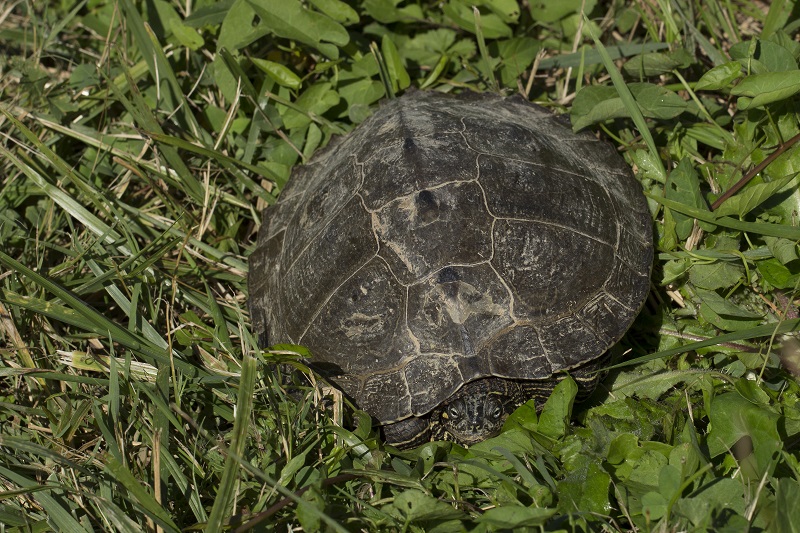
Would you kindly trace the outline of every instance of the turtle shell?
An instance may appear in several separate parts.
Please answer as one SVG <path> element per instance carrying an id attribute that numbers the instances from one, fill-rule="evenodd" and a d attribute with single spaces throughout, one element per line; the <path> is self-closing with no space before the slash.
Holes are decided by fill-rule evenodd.
<path id="1" fill-rule="evenodd" d="M 491 376 L 516 380 L 555 380 L 553 375 L 600 358 L 627 330 L 646 298 L 653 255 L 651 217 L 639 183 L 613 147 L 588 134 L 574 134 L 559 118 L 521 98 L 470 94 L 457 96 L 420 91 L 389 101 L 347 136 L 336 140 L 295 172 L 276 205 L 265 210 L 257 244 L 249 263 L 250 309 L 255 330 L 265 342 L 306 345 L 313 357 L 309 362 L 382 424 L 428 414 L 468 382 Z"/>

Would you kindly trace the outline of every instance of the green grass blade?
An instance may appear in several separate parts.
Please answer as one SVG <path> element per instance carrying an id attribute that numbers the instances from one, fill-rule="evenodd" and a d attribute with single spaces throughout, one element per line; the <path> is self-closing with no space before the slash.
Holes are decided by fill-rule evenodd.
<path id="1" fill-rule="evenodd" d="M 231 505 L 234 499 L 234 492 L 241 469 L 240 461 L 244 454 L 253 404 L 253 400 L 256 378 L 256 360 L 252 357 L 246 355 L 242 365 L 242 372 L 239 384 L 235 418 L 230 447 L 225 462 L 224 469 L 209 518 L 207 529 L 211 531 L 221 531 L 225 518 L 230 516 L 233 512 Z"/>
<path id="2" fill-rule="evenodd" d="M 62 502 L 67 501 L 61 498 L 57 498 L 50 494 L 53 489 L 49 491 L 38 491 L 39 482 L 19 474 L 4 466 L 0 466 L 0 478 L 3 478 L 12 484 L 23 488 L 38 489 L 30 494 L 30 498 L 38 503 L 48 518 L 57 529 L 58 531 L 68 533 L 82 533 L 91 532 L 91 530 L 85 528 L 73 517 L 72 513 L 73 509 L 65 508 Z"/>
<path id="3" fill-rule="evenodd" d="M 130 255 L 131 251 L 125 246 L 118 244 L 122 239 L 121 235 L 88 210 L 83 204 L 58 187 L 50 183 L 33 168 L 18 158 L 4 147 L 0 145 L 0 154 L 10 161 L 29 178 L 48 196 L 67 213 L 89 229 L 106 243 L 115 246 L 126 255 Z"/>
<path id="4" fill-rule="evenodd" d="M 180 528 L 174 523 L 167 512 L 142 485 L 140 480 L 136 478 L 132 472 L 113 457 L 108 457 L 106 461 L 106 470 L 116 482 L 125 487 L 131 499 L 131 501 L 140 506 L 142 511 L 163 527 L 169 531 L 180 532 Z"/>
<path id="5" fill-rule="evenodd" d="M 70 291 L 53 281 L 35 272 L 4 253 L 0 251 L 0 264 L 27 277 L 66 303 L 69 308 L 80 316 L 85 321 L 77 325 L 121 343 L 144 357 L 167 365 L 174 364 L 188 377 L 195 377 L 207 375 L 206 371 L 179 359 L 169 357 L 165 350 L 151 344 L 150 341 L 131 332 L 108 319 L 101 313 L 87 305 Z"/>
<path id="6" fill-rule="evenodd" d="M 644 363 L 650 361 L 717 345 L 739 341 L 797 332 L 800 331 L 800 318 L 776 323 L 766 324 L 743 330 L 724 334 L 701 341 L 692 342 L 685 345 L 625 361 L 608 367 L 610 369 L 619 368 Z"/>
<path id="7" fill-rule="evenodd" d="M 632 94 L 628 88 L 621 74 L 613 62 L 607 51 L 594 32 L 593 26 L 584 14 L 586 26 L 600 54 L 603 64 L 610 76 L 613 84 L 617 91 L 624 105 L 640 134 L 645 142 L 652 157 L 651 158 L 658 166 L 656 170 L 660 173 L 663 182 L 666 178 L 667 174 L 660 157 L 658 148 L 641 111 Z"/>
<path id="8" fill-rule="evenodd" d="M 167 166 L 163 171 L 164 179 L 175 184 L 176 190 L 183 190 L 199 205 L 203 204 L 205 197 L 204 188 L 187 166 L 176 149 L 170 146 L 160 146 L 159 151 L 163 156 Z M 128 83 L 132 90 L 132 100 L 127 97 L 114 85 L 110 84 L 116 98 L 134 118 L 135 122 L 144 131 L 150 131 L 163 134 L 163 129 L 144 98 L 135 87 L 133 80 L 129 79 Z"/>
<path id="9" fill-rule="evenodd" d="M 668 208 L 705 222 L 741 231 L 749 232 L 765 236 L 780 237 L 795 241 L 800 240 L 800 228 L 795 226 L 767 223 L 756 223 L 743 221 L 725 216 L 718 216 L 709 211 L 688 206 L 679 202 L 648 193 L 645 193 L 647 197 L 663 205 Z"/>

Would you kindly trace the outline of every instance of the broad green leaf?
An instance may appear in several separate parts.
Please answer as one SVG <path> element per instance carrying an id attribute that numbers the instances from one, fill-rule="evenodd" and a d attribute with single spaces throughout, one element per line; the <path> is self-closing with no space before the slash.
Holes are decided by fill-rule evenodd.
<path id="1" fill-rule="evenodd" d="M 741 80 L 739 84 L 731 90 L 731 94 L 739 97 L 739 107 L 744 110 L 787 99 L 800 92 L 800 70 L 784 72 L 772 72 L 748 76 Z"/>
<path id="2" fill-rule="evenodd" d="M 630 84 L 629 87 L 637 103 L 641 108 L 642 112 L 646 117 L 660 119 L 668 119 L 673 118 L 681 114 L 687 107 L 687 103 L 679 96 L 675 93 L 663 87 L 654 84 L 644 83 L 642 84 Z"/>
<path id="3" fill-rule="evenodd" d="M 476 33 L 475 20 L 473 9 L 462 0 L 449 0 L 444 6 L 443 11 L 446 17 L 461 28 L 474 34 Z M 511 28 L 497 15 L 493 13 L 481 13 L 481 27 L 483 36 L 487 39 L 494 39 L 502 37 L 511 37 L 513 32 Z"/>
<path id="4" fill-rule="evenodd" d="M 771 474 L 776 464 L 776 453 L 783 447 L 778 428 L 779 416 L 771 410 L 762 405 L 753 404 L 734 391 L 713 398 L 709 415 L 710 429 L 708 440 L 709 452 L 712 458 L 723 454 L 732 453 L 742 466 L 742 472 L 748 478 L 758 480 L 765 474 Z"/>
<path id="5" fill-rule="evenodd" d="M 399 8 L 397 7 L 403 0 L 364 0 L 363 7 L 368 15 L 377 21 L 386 24 L 397 22 L 412 22 L 416 20 L 423 20 L 425 17 L 420 6 L 415 3 Z"/>
<path id="6" fill-rule="evenodd" d="M 558 383 L 542 409 L 539 419 L 537 430 L 541 433 L 549 437 L 557 439 L 564 436 L 569 425 L 572 412 L 573 405 L 578 392 L 578 388 L 575 382 L 570 376 Z"/>
<path id="7" fill-rule="evenodd" d="M 175 38 L 181 45 L 194 51 L 198 50 L 204 45 L 204 40 L 197 30 L 180 22 L 175 22 L 170 25 L 170 28 Z"/>
<path id="8" fill-rule="evenodd" d="M 583 5 L 583 13 L 590 13 L 596 5 L 596 1 L 592 0 L 587 0 L 584 4 L 583 0 L 562 0 L 557 2 L 551 1 L 536 1 L 528 3 L 531 16 L 535 21 L 546 23 L 558 21 L 570 15 L 579 14 Z"/>
<path id="9" fill-rule="evenodd" d="M 783 190 L 794 190 L 800 182 L 800 176 L 794 176 L 790 175 L 774 181 L 751 184 L 742 189 L 736 194 L 728 199 L 714 211 L 718 216 L 734 215 L 739 217 L 743 217 L 752 210 Z"/>
<path id="10" fill-rule="evenodd" d="M 693 265 L 689 271 L 689 281 L 696 286 L 704 289 L 713 290 L 724 288 L 731 287 L 740 281 L 743 276 L 743 269 L 738 265 L 725 261 L 717 261 L 710 264 L 700 263 Z"/>
<path id="11" fill-rule="evenodd" d="M 777 486 L 775 487 L 776 511 L 775 531 L 780 531 L 783 533 L 800 533 L 800 483 L 794 478 L 784 477 L 777 480 Z"/>
<path id="12" fill-rule="evenodd" d="M 735 382 L 734 387 L 737 393 L 747 400 L 754 404 L 769 405 L 771 401 L 770 395 L 762 389 L 760 385 L 755 380 L 745 379 L 740 379 Z"/>
<path id="13" fill-rule="evenodd" d="M 501 58 L 500 74 L 502 84 L 506 86 L 514 86 L 518 77 L 531 66 L 541 45 L 537 40 L 527 37 L 515 37 L 511 39 L 496 42 L 497 54 Z"/>
<path id="14" fill-rule="evenodd" d="M 278 480 L 279 485 L 287 486 L 291 484 L 296 473 L 305 465 L 307 457 L 307 453 L 299 453 L 292 457 L 286 464 L 281 471 L 280 477 Z"/>
<path id="15" fill-rule="evenodd" d="M 663 467 L 659 473 L 658 485 L 660 494 L 669 500 L 674 496 L 678 495 L 682 484 L 681 470 L 678 467 L 668 464 Z"/>
<path id="16" fill-rule="evenodd" d="M 639 168 L 639 172 L 643 178 L 651 179 L 663 184 L 666 177 L 664 166 L 658 156 L 647 150 L 633 150 L 630 154 L 633 160 Z"/>
<path id="17" fill-rule="evenodd" d="M 215 26 L 221 24 L 232 7 L 237 0 L 219 0 L 219 1 L 208 3 L 191 13 L 183 22 L 187 25 L 194 28 L 200 28 L 204 26 Z"/>
<path id="18" fill-rule="evenodd" d="M 480 6 L 484 6 L 497 15 L 506 23 L 514 23 L 519 19 L 520 13 L 520 4 L 515 0 L 476 0 L 473 5 Z"/>
<path id="19" fill-rule="evenodd" d="M 705 462 L 702 456 L 702 453 L 697 444 L 687 443 L 676 445 L 670 453 L 669 464 L 678 470 L 679 475 L 682 480 L 690 477 L 697 471 L 700 466 L 701 462 Z"/>
<path id="20" fill-rule="evenodd" d="M 332 89 L 332 84 L 328 82 L 322 82 L 311 86 L 306 89 L 294 103 L 293 108 L 285 108 L 281 109 L 284 126 L 289 130 L 302 128 L 311 123 L 314 117 L 321 115 L 340 102 L 340 97 L 338 93 Z"/>
<path id="21" fill-rule="evenodd" d="M 797 62 L 792 51 L 777 43 L 770 40 L 755 39 L 751 41 L 742 41 L 732 46 L 730 50 L 731 58 L 740 62 L 749 72 L 759 74 L 769 72 L 773 73 L 797 70 Z M 757 62 L 759 68 L 754 69 L 753 62 Z"/>
<path id="22" fill-rule="evenodd" d="M 759 272 L 768 283 L 774 287 L 780 289 L 791 289 L 795 287 L 800 279 L 800 272 L 795 268 L 794 272 L 778 260 L 774 258 L 757 262 L 756 264 Z"/>
<path id="23" fill-rule="evenodd" d="M 629 486 L 641 492 L 647 492 L 658 489 L 658 482 L 659 474 L 663 467 L 668 464 L 668 459 L 664 454 L 657 450 L 649 449 L 653 445 L 658 443 L 645 441 L 641 443 L 641 454 L 633 463 L 626 463 L 617 469 L 617 474 L 623 477 L 629 482 Z"/>
<path id="24" fill-rule="evenodd" d="M 624 63 L 623 70 L 627 75 L 637 79 L 647 78 L 670 72 L 675 69 L 680 67 L 684 62 L 669 52 L 650 52 L 652 53 L 641 54 L 632 58 Z"/>
<path id="25" fill-rule="evenodd" d="M 642 504 L 644 510 L 641 512 L 653 520 L 658 520 L 666 514 L 668 507 L 668 499 L 659 492 L 652 491 L 645 493 L 642 497 Z"/>
<path id="26" fill-rule="evenodd" d="M 302 494 L 301 499 L 297 504 L 295 515 L 304 531 L 321 531 L 321 516 L 325 510 L 325 501 L 318 483 L 308 486 L 306 491 Z"/>
<path id="27" fill-rule="evenodd" d="M 226 13 L 219 30 L 219 36 L 216 43 L 217 49 L 225 49 L 232 53 L 269 33 L 269 29 L 262 25 L 254 25 L 256 14 L 248 0 L 235 0 Z M 217 61 L 221 62 L 222 58 L 218 56 Z"/>
<path id="28" fill-rule="evenodd" d="M 306 137 L 306 141 L 303 147 L 303 153 L 304 159 L 309 159 L 320 145 L 323 137 L 322 130 L 315 124 L 313 123 L 309 125 Z"/>
<path id="29" fill-rule="evenodd" d="M 517 427 L 521 427 L 532 430 L 535 430 L 538 424 L 537 407 L 535 399 L 531 399 L 513 411 L 506 420 L 503 427 L 504 431 Z"/>
<path id="30" fill-rule="evenodd" d="M 339 88 L 339 95 L 348 103 L 348 107 L 363 106 L 364 110 L 367 114 L 371 112 L 369 105 L 381 99 L 385 94 L 385 88 L 382 83 L 371 79 L 361 79 L 353 83 L 341 84 Z"/>
<path id="31" fill-rule="evenodd" d="M 358 14 L 351 6 L 340 0 L 309 0 L 310 3 L 320 11 L 334 20 L 345 25 L 351 25 L 359 22 L 359 18 Z"/>
<path id="32" fill-rule="evenodd" d="M 766 237 L 764 238 L 768 248 L 775 258 L 785 265 L 800 258 L 798 255 L 798 243 L 787 239 L 780 239 L 772 237 Z"/>
<path id="33" fill-rule="evenodd" d="M 397 494 L 394 500 L 393 506 L 397 513 L 409 522 L 440 521 L 458 519 L 463 519 L 465 515 L 460 511 L 449 504 L 436 498 L 417 490 L 406 490 Z"/>
<path id="34" fill-rule="evenodd" d="M 700 180 L 694 167 L 688 157 L 684 157 L 669 174 L 665 193 L 667 199 L 698 209 L 708 209 L 700 191 Z M 675 230 L 679 239 L 683 242 L 690 234 L 694 224 L 694 219 L 680 212 L 672 212 L 675 222 Z"/>
<path id="35" fill-rule="evenodd" d="M 700 312 L 701 316 L 717 327 L 725 330 L 732 331 L 753 327 L 759 323 L 761 315 L 745 309 L 724 298 L 714 291 L 710 291 L 702 289 L 696 289 L 696 294 L 701 299 Z"/>
<path id="36" fill-rule="evenodd" d="M 607 99 L 597 102 L 586 114 L 580 115 L 571 114 L 572 129 L 576 132 L 586 127 L 612 119 L 630 116 L 621 98 L 617 97 Z M 583 93 L 587 87 L 578 94 Z"/>
<path id="37" fill-rule="evenodd" d="M 576 450 L 567 467 L 570 471 L 565 478 L 557 484 L 557 493 L 559 497 L 558 511 L 568 513 L 577 508 L 589 513 L 597 513 L 605 515 L 611 510 L 611 503 L 609 499 L 609 491 L 611 484 L 611 477 L 605 468 L 593 457 L 586 454 L 585 450 Z M 564 458 L 565 467 L 568 459 Z"/>
<path id="38" fill-rule="evenodd" d="M 715 514 L 718 516 L 724 512 L 742 514 L 745 508 L 743 495 L 745 490 L 742 481 L 726 477 L 718 477 L 705 484 L 691 494 L 691 497 L 680 498 L 673 509 L 681 516 L 685 517 L 701 530 L 714 530 L 712 518 Z"/>
<path id="39" fill-rule="evenodd" d="M 299 89 L 302 84 L 302 79 L 298 76 L 287 67 L 281 64 L 266 60 L 257 58 L 252 58 L 252 62 L 261 70 L 267 74 L 270 78 L 280 85 L 286 87 L 293 89 Z"/>
<path id="40" fill-rule="evenodd" d="M 431 65 L 439 60 L 443 54 L 448 54 L 456 41 L 457 34 L 454 30 L 443 28 L 418 33 L 410 38 L 402 48 L 402 55 L 407 59 L 415 62 L 421 64 Z M 476 49 L 476 44 L 469 41 L 472 45 L 472 52 Z"/>
<path id="41" fill-rule="evenodd" d="M 331 59 L 337 59 L 339 55 L 339 48 L 349 43 L 349 35 L 346 29 L 337 22 L 327 16 L 304 8 L 299 0 L 247 0 L 248 3 L 260 17 L 259 27 L 264 28 L 277 36 L 301 42 L 315 48 Z"/>
<path id="42" fill-rule="evenodd" d="M 573 130 L 577 131 L 592 124 L 602 122 L 609 119 L 631 116 L 629 108 L 613 88 L 596 86 L 585 86 L 576 96 L 571 115 Z M 657 85 L 646 83 L 631 83 L 628 87 L 641 113 L 648 118 L 665 119 L 674 118 L 687 109 L 687 103 L 675 93 Z"/>
<path id="43" fill-rule="evenodd" d="M 642 452 L 639 446 L 638 438 L 634 434 L 628 433 L 623 433 L 613 439 L 609 446 L 607 457 L 607 461 L 613 465 L 619 465 L 625 462 L 634 460 L 641 456 Z"/>
<path id="44" fill-rule="evenodd" d="M 542 526 L 556 513 L 556 509 L 531 507 L 525 507 L 515 505 L 492 508 L 486 511 L 477 518 L 476 522 L 501 530 L 508 530 L 520 528 Z"/>
<path id="45" fill-rule="evenodd" d="M 736 331 L 751 328 L 757 325 L 761 320 L 749 319 L 739 316 L 732 315 L 736 312 L 741 313 L 745 311 L 731 304 L 724 305 L 723 301 L 710 297 L 703 301 L 699 309 L 700 316 L 707 322 L 715 327 L 725 331 Z"/>
<path id="46" fill-rule="evenodd" d="M 407 88 L 410 84 L 410 78 L 403 64 L 403 62 L 394 43 L 388 34 L 384 34 L 382 38 L 381 47 L 381 52 L 388 71 L 389 79 L 395 94 Z"/>
<path id="47" fill-rule="evenodd" d="M 727 63 L 714 67 L 702 75 L 695 85 L 694 90 L 717 90 L 730 88 L 731 84 L 742 75 L 742 67 L 740 62 L 732 61 Z"/>

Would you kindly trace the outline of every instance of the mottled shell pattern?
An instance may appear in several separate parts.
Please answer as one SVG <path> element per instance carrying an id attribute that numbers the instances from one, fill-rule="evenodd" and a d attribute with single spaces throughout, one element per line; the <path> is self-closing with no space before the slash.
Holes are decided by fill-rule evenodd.
<path id="1" fill-rule="evenodd" d="M 346 137 L 337 139 L 295 172 L 276 205 L 265 210 L 256 250 L 250 258 L 250 307 L 255 331 L 272 342 L 305 345 L 314 357 L 308 362 L 383 424 L 430 413 L 468 382 L 490 376 L 519 380 L 551 380 L 555 374 L 599 358 L 624 335 L 646 298 L 653 255 L 651 218 L 641 187 L 622 158 L 609 145 L 588 134 L 574 134 L 561 118 L 518 97 L 468 94 L 458 96 L 420 90 L 386 103 Z"/>

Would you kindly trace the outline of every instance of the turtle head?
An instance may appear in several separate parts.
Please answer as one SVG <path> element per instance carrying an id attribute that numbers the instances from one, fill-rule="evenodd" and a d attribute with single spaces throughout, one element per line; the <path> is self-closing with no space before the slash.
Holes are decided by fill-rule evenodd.
<path id="1" fill-rule="evenodd" d="M 440 423 L 443 429 L 449 436 L 448 440 L 452 439 L 463 445 L 471 445 L 496 435 L 499 433 L 506 418 L 507 412 L 506 408 L 507 398 L 502 394 L 488 390 L 486 386 L 475 385 L 471 383 L 462 388 L 454 397 L 443 406 Z"/>

